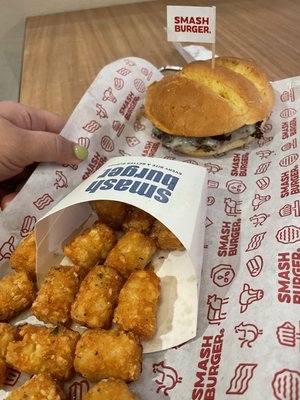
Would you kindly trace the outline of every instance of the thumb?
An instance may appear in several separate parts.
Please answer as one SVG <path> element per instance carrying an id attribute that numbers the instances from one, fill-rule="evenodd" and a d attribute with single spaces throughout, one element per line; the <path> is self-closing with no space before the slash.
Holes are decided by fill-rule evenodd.
<path id="1" fill-rule="evenodd" d="M 82 161 L 86 159 L 88 155 L 88 149 L 68 140 L 59 134 L 40 131 L 28 131 L 26 143 L 24 151 L 28 163 L 39 162 L 56 162 L 62 164 L 73 164 L 77 165 Z"/>

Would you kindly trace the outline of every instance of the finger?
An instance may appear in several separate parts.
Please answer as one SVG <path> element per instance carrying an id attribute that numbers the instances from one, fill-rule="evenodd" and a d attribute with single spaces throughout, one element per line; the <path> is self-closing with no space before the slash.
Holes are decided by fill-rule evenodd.
<path id="1" fill-rule="evenodd" d="M 9 194 L 8 194 L 2 197 L 1 202 L 1 210 L 4 210 L 12 200 L 16 197 L 17 193 L 11 193 Z"/>
<path id="2" fill-rule="evenodd" d="M 27 165 L 28 165 L 34 162 L 56 162 L 62 164 L 73 164 L 77 165 L 82 161 L 86 159 L 88 155 L 88 151 L 86 148 L 79 145 L 66 139 L 60 135 L 53 133 L 37 131 L 28 131 L 27 134 L 24 152 L 27 157 L 25 161 Z"/>
<path id="3" fill-rule="evenodd" d="M 64 126 L 66 122 L 65 118 L 57 114 L 47 111 L 38 109 L 15 102 L 11 101 L 2 101 L 0 104 L 0 115 L 15 125 L 21 128 L 30 130 L 47 131 L 51 132 L 60 133 Z"/>

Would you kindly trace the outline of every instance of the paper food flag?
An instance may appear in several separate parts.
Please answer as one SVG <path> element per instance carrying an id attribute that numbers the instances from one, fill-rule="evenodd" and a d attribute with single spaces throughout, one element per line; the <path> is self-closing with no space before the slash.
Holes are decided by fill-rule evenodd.
<path id="1" fill-rule="evenodd" d="M 215 43 L 216 19 L 216 6 L 208 7 L 182 6 L 167 6 L 167 33 L 168 41 L 175 42 L 192 42 Z"/>

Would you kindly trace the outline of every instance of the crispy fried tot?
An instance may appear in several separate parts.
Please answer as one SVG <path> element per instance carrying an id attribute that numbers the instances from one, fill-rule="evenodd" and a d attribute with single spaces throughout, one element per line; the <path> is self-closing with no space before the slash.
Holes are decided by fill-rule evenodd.
<path id="1" fill-rule="evenodd" d="M 160 221 L 156 220 L 151 230 L 150 235 L 150 236 L 154 241 L 156 245 L 159 249 L 168 250 L 184 250 L 184 247 L 178 238 L 163 224 Z"/>
<path id="2" fill-rule="evenodd" d="M 128 279 L 120 292 L 118 304 L 115 310 L 113 321 L 119 325 L 124 331 L 132 331 L 142 339 L 150 339 L 156 331 L 158 301 L 160 294 L 160 280 L 153 270 L 148 270 L 142 270 L 133 272 Z"/>
<path id="3" fill-rule="evenodd" d="M 38 319 L 46 323 L 51 323 L 55 325 L 60 323 L 65 324 L 70 321 L 70 315 L 71 307 L 75 299 L 75 297 L 79 289 L 81 278 L 77 266 L 52 266 L 48 272 L 45 278 L 42 282 L 36 298 L 32 305 L 31 311 Z"/>
<path id="4" fill-rule="evenodd" d="M 124 231 L 136 230 L 145 234 L 149 233 L 154 222 L 155 218 L 148 213 L 143 210 L 136 207 L 132 207 L 132 208 L 127 214 L 122 226 Z"/>
<path id="5" fill-rule="evenodd" d="M 119 379 L 109 379 L 106 381 L 101 381 L 95 384 L 87 393 L 82 400 L 139 400 L 137 396 L 133 395 L 129 389 L 128 385 L 123 381 Z"/>
<path id="6" fill-rule="evenodd" d="M 0 321 L 4 321 L 9 320 L 27 308 L 31 305 L 36 295 L 34 285 L 25 272 L 15 272 L 5 276 L 5 277 L 0 280 Z"/>
<path id="7" fill-rule="evenodd" d="M 66 397 L 62 389 L 57 382 L 52 379 L 50 375 L 46 374 L 39 374 L 34 376 L 23 385 L 19 388 L 13 391 L 8 395 L 7 399 L 12 400 L 22 400 L 26 399 L 35 400 L 61 400 L 66 398 Z"/>
<path id="8" fill-rule="evenodd" d="M 73 304 L 71 310 L 72 319 L 77 322 L 91 328 L 103 328 L 107 329 L 111 326 L 114 309 L 118 300 L 118 296 L 124 281 L 120 274 L 115 270 L 111 268 L 98 265 L 91 269 L 81 284 L 79 291 Z"/>
<path id="9" fill-rule="evenodd" d="M 18 331 L 16 327 L 9 324 L 8 323 L 0 322 L 0 357 L 1 357 L 5 358 L 8 344 L 16 339 L 18 334 Z"/>
<path id="10" fill-rule="evenodd" d="M 68 244 L 64 248 L 64 254 L 71 259 L 74 264 L 78 265 L 87 270 L 88 270 L 98 263 L 103 263 L 107 256 L 107 255 L 116 243 L 117 239 L 115 232 L 108 226 L 102 223 L 96 222 L 91 227 L 86 229 L 83 233 L 78 235 Z"/>
<path id="11" fill-rule="evenodd" d="M 62 326 L 54 328 L 43 326 L 26 325 L 21 328 L 19 333 L 23 340 L 8 343 L 6 358 L 7 363 L 19 371 L 31 374 L 49 373 L 53 378 L 64 379 L 69 379 L 73 371 L 73 362 L 76 344 L 80 336 L 78 332 L 73 331 Z"/>
<path id="12" fill-rule="evenodd" d="M 100 222 L 104 223 L 117 230 L 122 228 L 122 224 L 127 213 L 130 207 L 128 204 L 122 202 L 109 200 L 96 200 L 91 202 L 91 207 L 96 213 Z"/>
<path id="13" fill-rule="evenodd" d="M 97 329 L 89 329 L 84 332 L 77 344 L 74 363 L 75 370 L 90 381 L 98 381 L 104 378 L 118 378 L 128 382 L 140 379 L 142 356 L 142 349 L 138 337 L 131 332 L 126 333 L 122 331 Z"/>
<path id="14" fill-rule="evenodd" d="M 0 389 L 4 383 L 6 375 L 6 372 L 7 366 L 6 362 L 4 358 L 0 357 Z"/>
<path id="15" fill-rule="evenodd" d="M 109 253 L 105 262 L 105 266 L 107 266 L 116 269 L 120 274 L 126 278 L 134 271 L 140 269 L 144 269 L 150 262 L 156 250 L 155 242 L 150 237 L 146 236 L 140 232 L 134 231 L 128 231 L 121 237 L 113 248 Z"/>
<path id="16" fill-rule="evenodd" d="M 9 263 L 10 263 L 10 267 L 18 272 L 23 271 L 27 273 L 31 279 L 36 279 L 36 245 L 35 234 L 33 230 L 23 241 L 22 240 L 11 255 Z"/>

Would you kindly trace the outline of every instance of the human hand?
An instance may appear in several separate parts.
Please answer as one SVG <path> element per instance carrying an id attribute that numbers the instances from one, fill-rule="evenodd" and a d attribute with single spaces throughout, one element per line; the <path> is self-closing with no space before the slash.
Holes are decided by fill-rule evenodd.
<path id="1" fill-rule="evenodd" d="M 0 193 L 1 207 L 3 207 L 4 196 L 11 192 L 30 175 L 33 166 L 38 162 L 56 162 L 62 164 L 68 164 L 77 165 L 88 156 L 87 149 L 66 139 L 59 134 L 66 122 L 64 118 L 50 112 L 37 109 L 14 102 L 10 101 L 2 101 L 0 104 Z"/>

